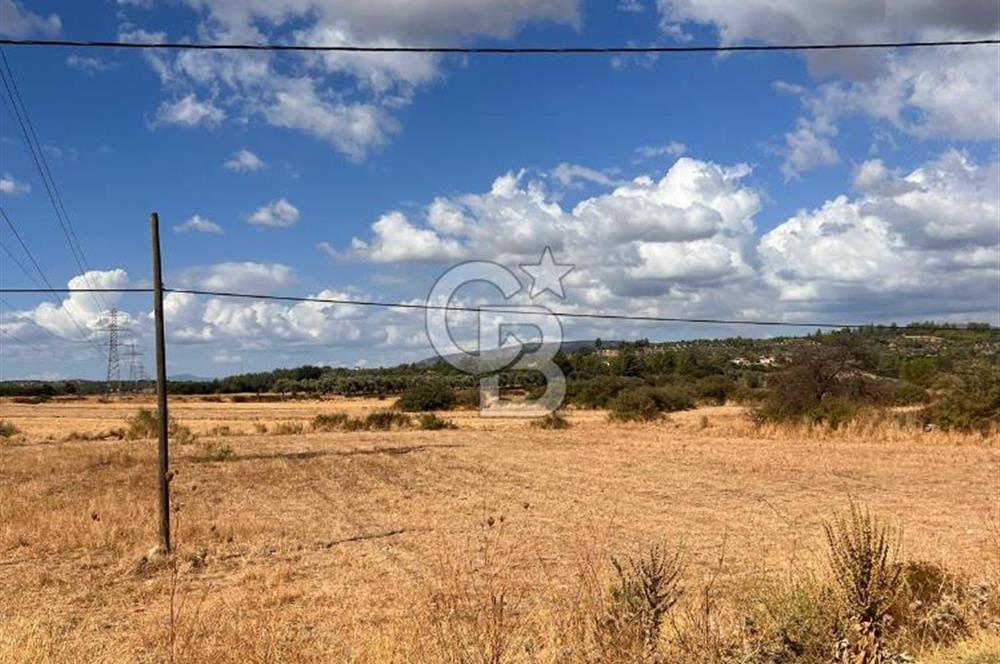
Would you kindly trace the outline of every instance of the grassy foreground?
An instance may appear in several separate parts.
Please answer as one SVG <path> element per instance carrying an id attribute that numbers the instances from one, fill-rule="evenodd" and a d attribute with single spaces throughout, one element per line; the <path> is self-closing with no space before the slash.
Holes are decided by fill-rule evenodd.
<path id="1" fill-rule="evenodd" d="M 178 403 L 173 414 L 196 438 L 174 449 L 177 554 L 170 558 L 155 554 L 154 450 L 151 440 L 89 440 L 122 424 L 141 404 L 89 403 L 4 404 L 4 413 L 19 429 L 0 449 L 0 661 L 193 662 L 598 662 L 997 662 L 998 448 L 994 439 L 911 433 L 748 428 L 739 408 L 701 408 L 653 425 L 613 424 L 600 412 L 572 411 L 568 429 L 534 427 L 524 422 L 482 423 L 463 413 L 445 413 L 458 430 L 313 431 L 309 424 L 318 413 L 346 411 L 356 418 L 382 405 L 374 400 L 272 404 Z M 852 528 L 851 502 L 872 508 L 874 521 Z M 846 565 L 831 564 L 830 550 L 853 551 Z M 852 560 L 865 560 L 863 584 L 854 583 Z"/>

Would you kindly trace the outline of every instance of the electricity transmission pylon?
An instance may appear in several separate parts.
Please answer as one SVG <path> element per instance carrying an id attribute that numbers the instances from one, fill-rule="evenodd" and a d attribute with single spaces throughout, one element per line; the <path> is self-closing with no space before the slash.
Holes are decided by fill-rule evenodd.
<path id="1" fill-rule="evenodd" d="M 125 354 L 128 361 L 128 382 L 131 390 L 135 390 L 139 388 L 139 383 L 145 379 L 145 370 L 142 362 L 143 352 L 136 349 L 136 343 L 133 341 L 127 345 L 127 349 Z"/>
<path id="2" fill-rule="evenodd" d="M 108 357 L 106 387 L 106 393 L 116 392 L 120 392 L 121 386 L 120 357 L 119 359 L 119 339 L 118 310 L 112 307 L 108 315 L 108 322 L 104 329 L 108 332 Z"/>

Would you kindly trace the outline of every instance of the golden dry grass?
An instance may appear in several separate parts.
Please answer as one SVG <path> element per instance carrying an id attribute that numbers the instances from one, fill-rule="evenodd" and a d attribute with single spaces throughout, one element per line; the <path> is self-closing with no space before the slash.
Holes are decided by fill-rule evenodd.
<path id="1" fill-rule="evenodd" d="M 703 408 L 655 425 L 612 425 L 600 411 L 570 411 L 571 430 L 549 432 L 516 420 L 483 420 L 468 412 L 447 413 L 459 430 L 310 433 L 309 422 L 317 413 L 341 411 L 356 415 L 389 406 L 389 401 L 344 399 L 277 403 L 214 403 L 193 398 L 172 400 L 172 415 L 201 437 L 197 443 L 173 448 L 176 559 L 150 554 L 156 539 L 155 446 L 152 441 L 64 441 L 70 432 L 93 433 L 114 429 L 146 401 L 54 401 L 38 405 L 1 402 L 2 416 L 22 430 L 0 446 L 0 662 L 51 661 L 209 661 L 483 661 L 478 654 L 504 649 L 504 661 L 572 661 L 573 642 L 606 571 L 607 556 L 642 543 L 665 542 L 684 546 L 689 585 L 717 575 L 722 586 L 817 559 L 821 552 L 821 521 L 852 498 L 867 503 L 904 527 L 907 557 L 938 561 L 975 579 L 997 572 L 999 447 L 996 440 L 892 429 L 827 433 L 754 429 L 736 407 Z M 256 434 L 253 423 L 302 423 L 304 435 Z M 498 593 L 510 600 L 502 633 L 483 599 Z M 206 461 L 206 444 L 223 444 L 233 451 L 224 461 Z"/>

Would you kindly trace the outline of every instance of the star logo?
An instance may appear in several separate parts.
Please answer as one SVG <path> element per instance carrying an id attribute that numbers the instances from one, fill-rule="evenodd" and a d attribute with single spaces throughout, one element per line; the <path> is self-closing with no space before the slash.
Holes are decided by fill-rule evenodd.
<path id="1" fill-rule="evenodd" d="M 529 295 L 533 299 L 546 291 L 550 292 L 560 298 L 565 300 L 565 295 L 562 283 L 562 279 L 576 267 L 571 264 L 559 264 L 555 262 L 550 247 L 546 246 L 537 264 L 520 265 L 521 269 L 530 275 L 532 279 L 532 284 Z"/>

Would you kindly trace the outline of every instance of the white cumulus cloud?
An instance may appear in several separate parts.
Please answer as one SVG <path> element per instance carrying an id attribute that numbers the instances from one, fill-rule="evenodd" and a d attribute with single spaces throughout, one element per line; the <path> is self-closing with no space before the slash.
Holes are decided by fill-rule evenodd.
<path id="1" fill-rule="evenodd" d="M 0 0 L 0 34 L 16 38 L 26 37 L 34 34 L 51 35 L 59 33 L 62 27 L 61 18 L 56 14 L 51 14 L 47 16 L 43 16 L 30 11 L 18 0 Z"/>
<path id="2" fill-rule="evenodd" d="M 823 82 L 811 90 L 785 84 L 780 89 L 802 95 L 808 113 L 786 137 L 786 157 L 783 170 L 787 178 L 839 160 L 833 141 L 837 134 L 836 125 L 844 116 L 863 115 L 891 129 L 917 137 L 975 141 L 994 141 L 1000 138 L 1000 64 L 993 46 L 976 47 L 947 47 L 901 50 L 856 50 L 813 52 L 805 54 L 811 72 Z M 663 30 L 674 33 L 696 25 L 714 27 L 722 44 L 754 42 L 797 43 L 933 40 L 995 38 L 1000 34 L 1000 4 L 975 0 L 945 3 L 899 0 L 826 3 L 819 0 L 748 0 L 734 4 L 725 0 L 657 0 Z"/>
<path id="3" fill-rule="evenodd" d="M 231 158 L 225 162 L 224 167 L 228 170 L 235 172 L 249 172 L 258 171 L 266 168 L 265 162 L 249 149 L 243 148 L 233 154 Z"/>
<path id="4" fill-rule="evenodd" d="M 906 173 L 873 159 L 858 166 L 855 176 L 857 196 L 837 195 L 784 221 L 760 238 L 755 230 L 766 196 L 744 183 L 751 170 L 743 164 L 726 166 L 683 156 L 660 177 L 643 176 L 582 200 L 568 210 L 540 182 L 527 179 L 525 172 L 504 174 L 487 192 L 435 198 L 420 214 L 386 213 L 373 224 L 371 239 L 358 239 L 337 255 L 376 263 L 435 262 L 486 259 L 514 265 L 536 260 L 543 247 L 551 246 L 558 261 L 577 266 L 567 279 L 568 305 L 671 315 L 724 315 L 730 317 L 788 317 L 841 314 L 850 320 L 889 320 L 901 315 L 929 317 L 967 312 L 990 316 L 1000 264 L 997 230 L 1000 172 L 996 163 L 978 164 L 962 152 L 950 151 Z"/>
<path id="5" fill-rule="evenodd" d="M 67 287 L 74 291 L 57 302 L 44 301 L 31 310 L 22 312 L 14 334 L 28 341 L 50 343 L 53 337 L 67 341 L 84 341 L 93 339 L 100 334 L 101 327 L 106 323 L 107 312 L 104 306 L 113 307 L 121 301 L 121 293 L 102 293 L 99 298 L 82 290 L 93 288 L 124 288 L 130 285 L 128 274 L 123 268 L 103 271 L 89 271 L 82 275 L 75 276 L 68 280 Z M 125 328 L 135 323 L 127 313 L 122 312 L 118 320 Z"/>
<path id="6" fill-rule="evenodd" d="M 286 228 L 296 224 L 300 216 L 299 209 L 283 197 L 263 205 L 247 217 L 247 222 L 254 225 L 276 228 Z"/>
<path id="7" fill-rule="evenodd" d="M 23 182 L 16 179 L 8 173 L 4 173 L 0 178 L 0 194 L 12 196 L 20 195 L 30 192 L 31 188 L 29 183 Z"/>
<path id="8" fill-rule="evenodd" d="M 161 125 L 175 125 L 187 127 L 195 127 L 201 125 L 212 127 L 217 126 L 225 119 L 226 115 L 224 111 L 216 106 L 210 101 L 200 101 L 193 92 L 176 100 L 162 103 L 157 111 L 156 124 Z"/>
<path id="9" fill-rule="evenodd" d="M 178 276 L 179 283 L 203 290 L 211 290 L 257 292 L 266 294 L 295 283 L 295 274 L 291 267 L 278 263 L 261 263 L 247 261 L 243 262 L 225 262 L 203 267 L 193 267 L 183 270 Z"/>
<path id="10" fill-rule="evenodd" d="M 151 53 L 145 56 L 166 90 L 211 95 L 213 110 L 208 115 L 190 110 L 180 115 L 218 123 L 229 117 L 261 122 L 305 133 L 325 142 L 354 161 L 387 144 L 401 128 L 394 112 L 411 102 L 417 89 L 439 79 L 443 59 L 433 54 L 367 54 L 333 53 L 292 54 L 201 52 L 186 51 L 175 54 Z M 201 40 L 226 41 L 344 44 L 383 46 L 411 44 L 456 44 L 477 34 L 505 40 L 530 21 L 579 26 L 579 0 L 411 0 L 393 3 L 391 8 L 364 0 L 184 0 L 199 17 L 197 33 Z M 126 23 L 120 30 L 121 38 L 163 40 L 165 36 Z"/>
<path id="11" fill-rule="evenodd" d="M 776 288 L 782 301 L 807 309 L 853 311 L 876 305 L 891 311 L 919 312 L 918 307 L 933 313 L 959 311 L 995 314 L 995 285 L 1000 277 L 1000 246 L 996 229 L 1000 214 L 1000 164 L 976 165 L 962 153 L 950 151 L 905 175 L 892 172 L 878 160 L 860 165 L 855 180 L 859 197 L 839 196 L 812 210 L 800 212 L 764 236 L 759 243 L 765 281 Z"/>
<path id="12" fill-rule="evenodd" d="M 174 226 L 174 231 L 180 233 L 190 231 L 194 231 L 202 233 L 217 234 L 222 234 L 223 230 L 221 226 L 214 222 L 197 214 L 196 214 L 184 222 Z"/>

